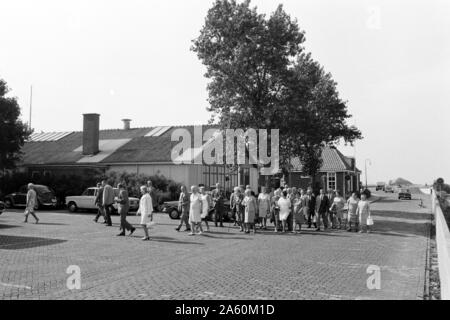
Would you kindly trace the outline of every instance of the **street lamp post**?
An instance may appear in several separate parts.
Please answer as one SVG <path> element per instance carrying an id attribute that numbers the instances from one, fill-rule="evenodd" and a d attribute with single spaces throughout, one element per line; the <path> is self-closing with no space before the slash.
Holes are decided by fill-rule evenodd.
<path id="1" fill-rule="evenodd" d="M 366 189 L 368 189 L 368 185 L 367 172 L 367 163 L 368 161 L 371 166 L 371 161 L 370 159 L 366 159 L 365 162 L 365 183 Z"/>

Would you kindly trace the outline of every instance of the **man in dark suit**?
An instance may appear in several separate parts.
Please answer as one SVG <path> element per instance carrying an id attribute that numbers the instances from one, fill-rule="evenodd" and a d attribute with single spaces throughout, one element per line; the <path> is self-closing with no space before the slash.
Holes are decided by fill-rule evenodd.
<path id="1" fill-rule="evenodd" d="M 316 200 L 315 196 L 312 191 L 312 189 L 310 186 L 307 190 L 307 197 L 308 207 L 309 209 L 307 222 L 308 224 L 308 228 L 312 228 L 311 227 L 312 222 L 316 229 L 317 227 L 317 226 L 316 222 L 313 222 L 313 220 L 315 216 L 315 206 Z"/>
<path id="2" fill-rule="evenodd" d="M 126 219 L 130 206 L 128 193 L 126 189 L 124 184 L 119 183 L 118 185 L 119 193 L 117 201 L 118 205 L 118 212 L 120 216 L 120 226 L 121 232 L 117 235 L 120 236 L 125 236 L 125 232 L 126 230 L 130 231 L 130 236 L 134 233 L 135 229 Z"/>
<path id="3" fill-rule="evenodd" d="M 104 209 L 105 216 L 106 222 L 106 226 L 112 226 L 111 215 L 114 208 L 113 208 L 115 193 L 114 195 L 114 190 L 110 184 L 105 180 L 103 180 L 102 183 L 103 193 L 102 198 L 102 202 Z"/>
<path id="4" fill-rule="evenodd" d="M 217 183 L 216 188 L 212 193 L 213 206 L 215 210 L 215 224 L 216 228 L 220 223 L 220 227 L 223 227 L 223 217 L 225 209 L 224 208 L 224 201 L 225 197 L 224 193 L 221 188 L 221 184 Z"/>
<path id="5" fill-rule="evenodd" d="M 330 201 L 327 195 L 325 194 L 323 189 L 320 189 L 320 193 L 316 200 L 316 205 L 315 209 L 316 211 L 316 218 L 317 224 L 316 231 L 320 231 L 320 220 L 322 219 L 324 225 L 324 229 L 328 229 L 328 218 L 327 214 L 330 206 Z"/>

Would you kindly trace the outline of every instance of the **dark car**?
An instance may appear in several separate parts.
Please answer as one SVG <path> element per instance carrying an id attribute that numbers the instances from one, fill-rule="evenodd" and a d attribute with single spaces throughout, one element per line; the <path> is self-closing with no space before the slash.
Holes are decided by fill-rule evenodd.
<path id="1" fill-rule="evenodd" d="M 164 202 L 160 207 L 160 211 L 164 213 L 168 214 L 171 219 L 180 219 L 181 213 L 178 209 L 178 201 L 167 201 L 169 202 Z M 229 200 L 225 200 L 224 205 L 225 207 L 224 222 L 233 221 L 230 208 L 230 202 Z M 212 213 L 208 216 L 208 220 L 213 220 L 213 213 Z"/>
<path id="2" fill-rule="evenodd" d="M 44 185 L 34 185 L 37 196 L 37 201 L 35 207 L 37 209 L 44 207 L 50 207 L 55 208 L 57 205 L 57 200 L 54 191 L 48 187 Z M 7 208 L 20 207 L 26 207 L 26 200 L 28 189 L 26 185 L 20 187 L 18 192 L 13 193 L 5 196 L 5 204 Z"/>
<path id="3" fill-rule="evenodd" d="M 5 204 L 1 201 L 0 202 L 0 216 L 2 214 L 5 208 Z"/>
<path id="4" fill-rule="evenodd" d="M 383 192 L 385 188 L 385 186 L 386 184 L 383 182 L 378 182 L 376 186 L 376 191 L 382 190 Z"/>
<path id="5" fill-rule="evenodd" d="M 407 189 L 400 189 L 398 197 L 399 200 L 405 199 L 406 200 L 411 200 L 412 198 L 410 191 Z"/>

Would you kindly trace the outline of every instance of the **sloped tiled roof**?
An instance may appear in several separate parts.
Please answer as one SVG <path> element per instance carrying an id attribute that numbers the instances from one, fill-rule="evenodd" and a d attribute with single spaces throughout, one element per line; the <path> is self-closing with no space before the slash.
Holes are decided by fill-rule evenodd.
<path id="1" fill-rule="evenodd" d="M 73 132 L 63 136 L 56 141 L 32 141 L 26 142 L 22 149 L 22 165 L 68 165 L 72 164 L 81 165 L 103 165 L 123 163 L 172 163 L 171 154 L 172 147 L 179 142 L 171 142 L 172 133 L 177 129 L 186 129 L 191 135 L 192 139 L 191 143 L 194 144 L 194 126 L 172 126 L 160 131 L 162 135 L 146 136 L 150 133 L 155 131 L 156 127 L 137 128 L 126 130 L 117 129 L 107 130 L 100 130 L 99 135 L 100 143 L 100 149 L 104 148 L 100 153 L 94 156 L 86 156 L 82 154 L 83 132 Z M 352 160 L 344 156 L 337 148 L 325 147 L 322 154 L 323 161 L 322 172 L 329 172 L 352 171 Z M 293 171 L 302 171 L 302 166 L 298 158 L 294 158 L 291 162 L 293 166 Z M 201 127 L 203 133 L 208 129 L 219 127 L 212 125 L 205 125 Z"/>
<path id="2" fill-rule="evenodd" d="M 325 147 L 322 151 L 322 159 L 323 161 L 321 169 L 318 171 L 323 172 L 334 172 L 353 171 L 354 169 L 351 163 L 352 162 L 351 158 L 344 156 L 337 148 L 331 147 Z M 303 167 L 298 157 L 291 160 L 292 170 L 294 171 L 303 172 Z"/>
<path id="3" fill-rule="evenodd" d="M 171 148 L 179 142 L 171 142 L 171 136 L 173 131 L 180 128 L 185 129 L 194 137 L 194 126 L 172 126 L 165 130 L 161 135 L 155 136 L 145 136 L 155 130 L 155 127 L 138 128 L 127 130 L 116 129 L 108 130 L 100 130 L 99 134 L 100 146 L 104 145 L 109 147 L 108 154 L 94 156 L 90 159 L 82 154 L 83 132 L 74 132 L 63 137 L 56 141 L 29 141 L 25 143 L 22 149 L 22 165 L 59 165 L 95 163 L 99 164 L 122 163 L 161 162 L 171 162 Z M 204 125 L 202 128 L 203 133 L 210 128 L 216 128 L 211 125 Z"/>

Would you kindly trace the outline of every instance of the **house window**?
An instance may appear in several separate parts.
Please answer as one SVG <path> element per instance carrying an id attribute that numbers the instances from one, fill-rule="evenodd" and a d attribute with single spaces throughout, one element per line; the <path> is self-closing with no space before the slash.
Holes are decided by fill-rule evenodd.
<path id="1" fill-rule="evenodd" d="M 336 173 L 327 173 L 327 186 L 328 190 L 336 190 Z"/>
<path id="2" fill-rule="evenodd" d="M 39 171 L 33 171 L 31 177 L 32 175 L 32 179 L 35 180 L 40 179 L 41 174 L 40 173 Z"/>
<path id="3" fill-rule="evenodd" d="M 207 188 L 207 189 L 214 188 L 216 183 L 220 183 L 226 190 L 230 190 L 237 184 L 237 180 L 238 174 L 236 171 L 231 171 L 226 168 L 222 166 L 204 166 L 203 173 L 203 182 Z M 228 180 L 226 179 L 228 176 Z"/>

